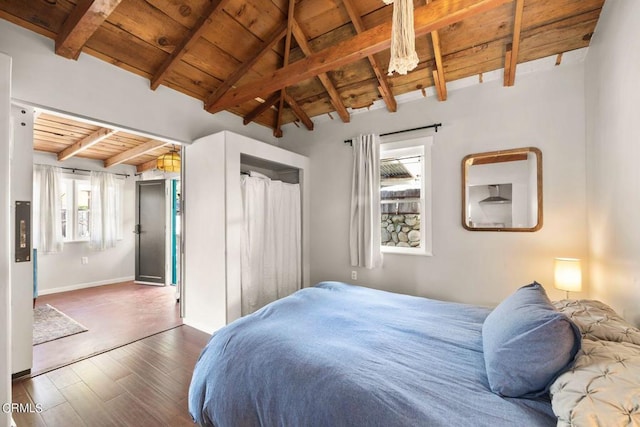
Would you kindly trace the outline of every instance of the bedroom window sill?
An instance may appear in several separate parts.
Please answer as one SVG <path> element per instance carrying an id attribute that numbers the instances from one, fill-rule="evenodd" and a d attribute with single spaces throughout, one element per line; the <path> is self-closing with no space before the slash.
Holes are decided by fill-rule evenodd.
<path id="1" fill-rule="evenodd" d="M 380 251 L 384 254 L 395 254 L 417 256 L 425 256 L 429 257 L 434 255 L 430 249 L 417 249 L 413 248 L 393 247 L 382 246 Z"/>

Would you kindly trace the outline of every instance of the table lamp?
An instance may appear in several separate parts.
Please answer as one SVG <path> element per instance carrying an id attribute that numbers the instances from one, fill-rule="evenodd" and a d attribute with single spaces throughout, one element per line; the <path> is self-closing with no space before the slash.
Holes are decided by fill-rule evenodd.
<path id="1" fill-rule="evenodd" d="M 554 263 L 554 268 L 555 288 L 566 291 L 566 298 L 569 299 L 569 292 L 580 292 L 582 288 L 581 266 L 580 259 L 566 258 L 555 258 Z"/>

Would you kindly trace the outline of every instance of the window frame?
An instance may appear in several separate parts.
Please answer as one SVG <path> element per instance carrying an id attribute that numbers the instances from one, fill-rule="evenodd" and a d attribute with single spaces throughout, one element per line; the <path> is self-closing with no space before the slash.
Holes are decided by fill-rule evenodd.
<path id="1" fill-rule="evenodd" d="M 91 184 L 89 180 L 84 180 L 74 179 L 73 182 L 74 189 L 73 210 L 74 241 L 90 241 L 90 229 L 91 207 L 90 209 L 91 201 Z M 89 191 L 88 205 L 86 211 L 88 212 L 87 223 L 87 237 L 80 237 L 79 234 L 80 226 L 79 228 L 80 213 L 79 205 L 80 193 L 83 191 Z"/>
<path id="2" fill-rule="evenodd" d="M 90 223 L 89 226 L 89 236 L 81 239 L 78 235 L 78 193 L 84 189 L 88 189 L 91 193 L 91 182 L 89 176 L 70 174 L 65 173 L 62 177 L 63 184 L 66 192 L 68 189 L 67 198 L 67 205 L 61 207 L 67 210 L 66 226 L 68 235 L 63 238 L 64 243 L 86 243 L 90 242 Z M 125 188 L 123 180 L 117 180 L 118 189 L 117 208 L 118 213 L 117 230 L 117 240 L 123 240 L 124 208 L 124 194 Z"/>
<path id="3" fill-rule="evenodd" d="M 409 154 L 422 152 L 423 160 L 422 164 L 420 202 L 420 231 L 421 237 L 420 246 L 412 248 L 380 245 L 381 252 L 385 254 L 396 254 L 420 256 L 433 256 L 432 211 L 432 177 L 431 154 L 433 142 L 433 136 L 422 136 L 410 137 L 394 135 L 393 137 L 382 137 L 380 142 L 379 159 L 381 161 L 386 158 L 397 157 L 403 154 Z M 381 214 L 378 219 L 379 223 L 378 229 L 381 229 Z"/>
<path id="4" fill-rule="evenodd" d="M 63 174 L 63 186 L 65 187 L 66 195 L 66 206 L 62 206 L 62 209 L 66 209 L 66 230 L 67 234 L 64 238 L 64 243 L 87 242 L 90 240 L 90 236 L 86 238 L 78 238 L 78 194 L 84 186 L 85 190 L 88 185 L 90 190 L 90 182 L 88 178 L 69 174 Z"/>

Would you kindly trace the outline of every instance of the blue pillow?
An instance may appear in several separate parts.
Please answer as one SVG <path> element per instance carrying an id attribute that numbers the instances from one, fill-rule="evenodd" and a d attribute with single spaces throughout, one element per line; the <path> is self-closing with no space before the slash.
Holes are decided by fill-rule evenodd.
<path id="1" fill-rule="evenodd" d="M 581 345 L 581 336 L 578 328 L 567 316 L 557 311 L 548 298 L 542 285 L 535 282 L 519 289 L 496 307 L 486 318 L 482 328 L 483 349 L 487 375 L 490 387 L 493 392 L 506 397 L 537 397 L 547 393 L 552 382 L 572 364 L 573 360 Z"/>

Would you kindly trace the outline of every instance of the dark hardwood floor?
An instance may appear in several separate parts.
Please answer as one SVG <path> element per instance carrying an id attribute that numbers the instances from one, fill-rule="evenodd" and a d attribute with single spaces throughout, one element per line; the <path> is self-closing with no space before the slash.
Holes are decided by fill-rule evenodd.
<path id="1" fill-rule="evenodd" d="M 13 381 L 13 402 L 22 404 L 24 409 L 41 407 L 41 412 L 23 413 L 13 412 L 13 417 L 18 427 L 29 426 L 91 426 L 130 426 L 134 427 L 153 426 L 194 426 L 188 413 L 187 394 L 192 371 L 201 350 L 209 339 L 209 335 L 188 326 L 183 325 L 118 348 L 29 379 Z"/>
<path id="2" fill-rule="evenodd" d="M 121 283 L 41 296 L 36 300 L 36 305 L 50 304 L 86 327 L 89 331 L 33 346 L 33 366 L 31 372 L 33 376 L 132 342 L 151 335 L 181 325 L 182 321 L 179 314 L 179 305 L 176 301 L 175 287 L 171 286 L 166 287 L 139 285 L 132 282 Z"/>

